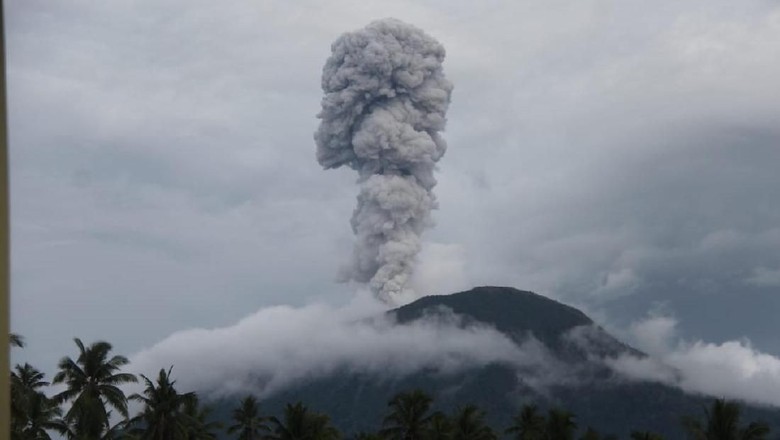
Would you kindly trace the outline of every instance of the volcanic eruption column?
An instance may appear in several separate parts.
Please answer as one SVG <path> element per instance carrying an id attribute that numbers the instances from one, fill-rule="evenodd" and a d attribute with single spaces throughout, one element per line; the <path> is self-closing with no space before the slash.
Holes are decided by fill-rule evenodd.
<path id="1" fill-rule="evenodd" d="M 437 205 L 432 189 L 437 184 L 433 174 L 436 162 L 445 154 L 446 144 L 438 132 L 444 129 L 452 85 L 444 76 L 441 65 L 446 53 L 443 46 L 419 29 L 394 19 L 372 22 L 366 28 L 340 36 L 332 45 L 332 54 L 323 68 L 322 85 L 325 95 L 322 100 L 321 123 L 315 135 L 318 162 L 326 169 L 348 166 L 357 171 L 360 190 L 351 224 L 357 239 L 351 266 L 344 272 L 344 279 L 367 283 L 378 297 L 390 303 L 405 290 L 415 259 L 421 248 L 420 233 L 431 224 L 430 213 Z"/>

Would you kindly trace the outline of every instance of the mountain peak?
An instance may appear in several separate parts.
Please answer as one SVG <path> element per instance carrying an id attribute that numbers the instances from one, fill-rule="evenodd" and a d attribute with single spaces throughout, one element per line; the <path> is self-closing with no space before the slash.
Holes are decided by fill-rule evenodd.
<path id="1" fill-rule="evenodd" d="M 518 339 L 526 336 L 530 333 L 547 344 L 555 345 L 564 334 L 577 327 L 593 325 L 593 321 L 577 309 L 533 292 L 519 290 L 511 287 L 484 286 L 448 295 L 438 296 L 427 296 L 392 311 L 400 324 L 406 323 L 420 318 L 424 315 L 443 307 L 472 320 L 491 325 L 501 332 Z"/>

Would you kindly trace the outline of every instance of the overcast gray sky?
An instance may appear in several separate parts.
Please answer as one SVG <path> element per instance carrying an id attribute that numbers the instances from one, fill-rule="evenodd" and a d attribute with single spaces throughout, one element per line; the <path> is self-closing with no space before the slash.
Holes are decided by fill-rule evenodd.
<path id="1" fill-rule="evenodd" d="M 323 172 L 314 157 L 321 70 L 335 38 L 379 18 L 395 17 L 424 29 L 446 47 L 445 73 L 455 85 L 446 133 L 449 149 L 438 165 L 436 227 L 427 232 L 415 285 L 419 293 L 446 293 L 480 284 L 508 285 L 549 295 L 586 309 L 596 320 L 618 332 L 654 312 L 673 316 L 681 337 L 715 342 L 748 338 L 758 350 L 780 356 L 780 202 L 780 6 L 774 1 L 485 1 L 362 1 L 147 1 L 19 1 L 6 4 L 12 212 L 12 328 L 25 336 L 30 347 L 14 355 L 51 372 L 58 358 L 75 350 L 71 338 L 109 340 L 125 355 L 150 346 L 178 329 L 227 326 L 267 305 L 348 302 L 355 288 L 334 283 L 339 267 L 348 261 L 354 240 L 349 224 L 357 192 L 354 173 L 347 170 Z"/>

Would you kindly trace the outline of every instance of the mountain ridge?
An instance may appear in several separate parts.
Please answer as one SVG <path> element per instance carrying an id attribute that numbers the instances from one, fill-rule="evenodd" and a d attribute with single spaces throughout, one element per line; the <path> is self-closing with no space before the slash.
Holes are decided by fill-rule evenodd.
<path id="1" fill-rule="evenodd" d="M 477 322 L 488 325 L 508 336 L 516 343 L 521 344 L 529 337 L 533 337 L 560 355 L 575 356 L 572 361 L 577 359 L 570 342 L 566 337 L 579 328 L 591 327 L 589 337 L 599 339 L 600 347 L 588 347 L 590 354 L 594 353 L 600 356 L 615 356 L 625 353 L 640 357 L 647 355 L 611 336 L 580 310 L 545 296 L 511 287 L 493 286 L 479 286 L 468 290 L 446 295 L 435 295 L 427 296 L 387 312 L 396 317 L 399 324 L 406 324 L 422 318 L 432 309 L 444 307 L 465 318 L 465 324 Z M 581 352 L 579 356 L 579 361 L 585 353 Z"/>

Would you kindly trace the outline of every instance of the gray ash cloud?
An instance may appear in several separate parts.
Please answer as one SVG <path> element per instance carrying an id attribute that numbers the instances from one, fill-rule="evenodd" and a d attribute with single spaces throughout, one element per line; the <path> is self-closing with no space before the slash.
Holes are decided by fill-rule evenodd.
<path id="1" fill-rule="evenodd" d="M 322 87 L 325 93 L 320 114 L 321 123 L 315 135 L 318 162 L 326 169 L 348 166 L 358 172 L 359 193 L 351 224 L 357 238 L 352 263 L 345 271 L 342 278 L 368 284 L 372 291 L 383 300 L 392 302 L 394 296 L 406 290 L 417 253 L 421 250 L 421 233 L 432 224 L 430 214 L 437 204 L 433 189 L 437 182 L 433 175 L 437 162 L 446 151 L 446 143 L 439 133 L 445 126 L 445 116 L 450 100 L 452 85 L 445 77 L 442 68 L 445 52 L 443 46 L 419 29 L 394 19 L 386 19 L 371 23 L 364 29 L 344 34 L 332 44 L 332 54 L 323 68 Z"/>

